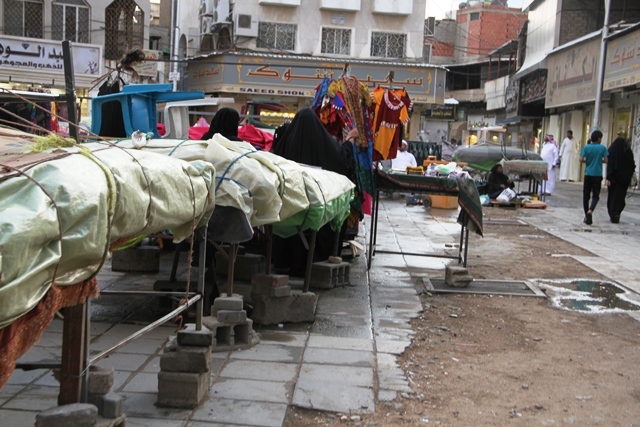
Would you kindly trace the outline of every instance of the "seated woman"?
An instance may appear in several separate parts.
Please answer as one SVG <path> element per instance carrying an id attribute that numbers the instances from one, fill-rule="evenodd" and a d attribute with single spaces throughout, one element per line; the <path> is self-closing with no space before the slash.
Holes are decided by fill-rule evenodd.
<path id="1" fill-rule="evenodd" d="M 490 199 L 495 199 L 501 194 L 504 189 L 509 188 L 514 188 L 515 184 L 508 176 L 504 174 L 503 167 L 500 163 L 493 166 L 493 167 L 489 176 L 488 181 L 487 193 Z"/>
<path id="2" fill-rule="evenodd" d="M 240 120 L 240 114 L 234 109 L 226 107 L 218 110 L 211 122 L 209 130 L 202 136 L 201 140 L 208 140 L 212 138 L 214 134 L 220 133 L 223 136 L 231 141 L 242 141 L 238 136 L 238 127 Z"/>

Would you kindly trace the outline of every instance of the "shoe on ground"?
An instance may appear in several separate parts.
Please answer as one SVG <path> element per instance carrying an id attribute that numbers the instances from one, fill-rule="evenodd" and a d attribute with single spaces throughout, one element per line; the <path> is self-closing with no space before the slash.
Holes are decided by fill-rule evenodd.
<path id="1" fill-rule="evenodd" d="M 593 222 L 592 217 L 592 213 L 587 213 L 584 221 L 587 225 L 591 225 Z"/>
<path id="2" fill-rule="evenodd" d="M 620 219 L 620 216 L 618 215 L 611 217 L 611 222 L 615 224 L 619 223 Z"/>

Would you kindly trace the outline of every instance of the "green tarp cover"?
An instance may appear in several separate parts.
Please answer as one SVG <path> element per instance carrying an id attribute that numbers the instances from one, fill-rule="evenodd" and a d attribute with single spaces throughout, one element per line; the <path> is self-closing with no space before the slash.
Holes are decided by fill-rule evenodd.
<path id="1" fill-rule="evenodd" d="M 81 282 L 95 275 L 108 255 L 109 245 L 117 240 L 170 229 L 178 241 L 188 237 L 192 232 L 194 225 L 207 223 L 215 204 L 213 189 L 215 170 L 211 164 L 203 161 L 190 163 L 147 152 L 110 147 L 103 144 L 86 144 L 81 152 L 76 148 L 57 149 L 53 159 L 30 164 L 19 173 L 0 174 L 0 251 L 1 255 L 0 306 L 0 329 L 34 307 L 45 294 L 54 280 L 57 285 L 69 285 Z M 2 156 L 0 165 L 9 164 L 10 156 Z M 15 147 L 26 147 L 29 142 L 19 140 Z M 19 158 L 28 160 L 29 154 Z"/>

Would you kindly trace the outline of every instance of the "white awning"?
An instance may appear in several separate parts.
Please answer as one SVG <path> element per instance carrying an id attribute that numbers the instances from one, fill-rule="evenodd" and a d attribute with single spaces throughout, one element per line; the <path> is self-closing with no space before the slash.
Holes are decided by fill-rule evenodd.
<path id="1" fill-rule="evenodd" d="M 451 97 L 452 98 L 445 98 L 444 103 L 446 105 L 457 105 L 460 103 L 456 99 Z"/>
<path id="2" fill-rule="evenodd" d="M 539 69 L 547 69 L 547 55 L 544 51 L 539 51 L 531 54 L 528 53 L 525 59 L 525 61 L 521 68 L 512 76 L 511 80 L 519 79 Z"/>

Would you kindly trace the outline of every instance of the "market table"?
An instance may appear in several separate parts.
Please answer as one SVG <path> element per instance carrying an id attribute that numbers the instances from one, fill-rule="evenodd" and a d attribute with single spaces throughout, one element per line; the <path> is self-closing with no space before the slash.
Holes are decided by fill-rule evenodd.
<path id="1" fill-rule="evenodd" d="M 371 231 L 367 263 L 368 268 L 371 268 L 372 257 L 377 252 L 382 253 L 455 259 L 466 267 L 469 234 L 469 230 L 475 231 L 479 236 L 483 235 L 482 207 L 476 185 L 472 178 L 454 178 L 417 175 L 398 172 L 389 172 L 378 168 L 375 172 L 375 179 L 376 191 L 373 197 Z M 431 253 L 412 253 L 381 250 L 376 249 L 378 215 L 380 191 L 408 191 L 431 195 L 457 196 L 460 209 L 457 221 L 461 226 L 458 254 L 454 255 Z"/>

